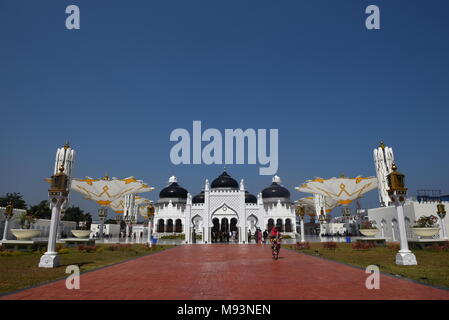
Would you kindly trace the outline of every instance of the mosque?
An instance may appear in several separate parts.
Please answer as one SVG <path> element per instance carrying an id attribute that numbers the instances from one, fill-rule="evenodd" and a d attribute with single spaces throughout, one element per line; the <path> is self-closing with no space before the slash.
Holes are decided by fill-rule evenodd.
<path id="1" fill-rule="evenodd" d="M 178 233 L 185 233 L 185 243 L 195 242 L 196 238 L 201 235 L 202 243 L 209 243 L 213 241 L 212 235 L 218 231 L 231 235 L 231 241 L 246 244 L 249 230 L 253 235 L 256 228 L 269 231 L 274 226 L 278 226 L 284 235 L 296 236 L 296 222 L 295 207 L 290 198 L 290 191 L 282 186 L 279 176 L 274 176 L 271 185 L 264 189 L 256 196 L 246 191 L 243 178 L 239 183 L 225 171 L 210 183 L 205 179 L 203 191 L 192 197 L 187 190 L 179 185 L 176 177 L 171 176 L 166 187 L 160 191 L 159 199 L 155 205 L 155 219 L 154 223 L 156 236 Z"/>

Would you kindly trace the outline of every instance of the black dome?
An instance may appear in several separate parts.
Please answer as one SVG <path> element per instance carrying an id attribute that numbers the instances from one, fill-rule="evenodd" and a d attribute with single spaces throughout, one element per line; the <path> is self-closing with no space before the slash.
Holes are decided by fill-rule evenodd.
<path id="1" fill-rule="evenodd" d="M 257 204 L 257 197 L 247 191 L 245 191 L 245 203 L 250 203 Z"/>
<path id="2" fill-rule="evenodd" d="M 159 194 L 159 198 L 179 198 L 186 199 L 187 197 L 188 191 L 185 189 L 179 186 L 177 182 L 173 182 L 168 185 L 168 186 L 161 190 Z"/>
<path id="3" fill-rule="evenodd" d="M 205 200 L 204 195 L 204 191 L 201 191 L 199 194 L 195 195 L 192 199 L 192 203 L 204 203 Z"/>
<path id="4" fill-rule="evenodd" d="M 280 185 L 276 182 L 273 182 L 269 187 L 265 188 L 262 192 L 262 198 L 290 198 L 290 192 L 285 188 Z"/>
<path id="5" fill-rule="evenodd" d="M 226 171 L 224 171 L 220 176 L 213 180 L 212 185 L 211 183 L 211 188 L 230 188 L 237 189 L 240 187 L 239 186 L 238 182 L 226 173 Z"/>

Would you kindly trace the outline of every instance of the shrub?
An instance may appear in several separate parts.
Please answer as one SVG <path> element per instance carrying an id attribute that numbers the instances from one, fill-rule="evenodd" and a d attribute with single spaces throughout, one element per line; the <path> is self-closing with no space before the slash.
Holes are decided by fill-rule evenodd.
<path id="1" fill-rule="evenodd" d="M 95 252 L 97 251 L 97 247 L 94 245 L 87 245 L 82 244 L 78 245 L 78 251 L 83 252 L 90 253 Z"/>
<path id="2" fill-rule="evenodd" d="M 282 235 L 282 239 L 292 239 L 292 236 L 288 235 Z"/>
<path id="3" fill-rule="evenodd" d="M 328 249 L 336 249 L 337 247 L 337 243 L 335 242 L 323 242 L 322 244 L 323 248 Z"/>
<path id="4" fill-rule="evenodd" d="M 3 250 L 1 251 L 0 252 L 0 256 L 18 256 L 24 254 L 24 252 L 12 250 Z"/>
<path id="5" fill-rule="evenodd" d="M 366 242 L 358 241 L 352 244 L 352 249 L 357 250 L 368 250 L 372 248 L 376 247 L 376 244 L 371 242 Z"/>
<path id="6" fill-rule="evenodd" d="M 70 250 L 66 248 L 62 248 L 56 251 L 60 254 L 66 254 L 70 252 Z"/>
<path id="7" fill-rule="evenodd" d="M 440 252 L 445 251 L 449 251 L 449 242 L 445 242 L 445 243 L 440 245 L 435 243 L 431 246 L 427 247 L 428 250 Z"/>
<path id="8" fill-rule="evenodd" d="M 388 249 L 392 251 L 396 251 L 395 252 L 399 250 L 400 248 L 400 247 L 399 243 L 389 243 L 387 246 Z"/>
<path id="9" fill-rule="evenodd" d="M 428 216 L 421 216 L 417 221 L 416 219 L 415 224 L 412 228 L 420 228 L 435 227 L 438 221 L 438 219 L 436 216 L 432 215 Z"/>
<path id="10" fill-rule="evenodd" d="M 130 244 L 113 244 L 115 245 L 111 245 L 107 247 L 106 246 L 106 250 L 113 251 L 128 251 L 132 250 L 132 245 Z"/>
<path id="11" fill-rule="evenodd" d="M 184 240 L 185 238 L 185 234 L 176 234 L 172 235 L 165 235 L 160 237 L 160 239 L 179 239 Z"/>
<path id="12" fill-rule="evenodd" d="M 310 248 L 310 243 L 308 242 L 297 242 L 295 246 L 295 249 L 298 250 L 309 250 Z"/>

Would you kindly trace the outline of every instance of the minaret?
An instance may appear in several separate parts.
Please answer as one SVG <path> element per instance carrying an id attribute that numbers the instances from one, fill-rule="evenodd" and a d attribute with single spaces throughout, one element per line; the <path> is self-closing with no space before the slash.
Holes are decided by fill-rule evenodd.
<path id="1" fill-rule="evenodd" d="M 373 150 L 374 161 L 378 182 L 379 199 L 381 207 L 387 206 L 391 204 L 391 200 L 387 192 L 388 188 L 387 176 L 393 171 L 391 170 L 394 160 L 393 149 L 389 147 L 385 146 L 384 142 L 382 141 L 379 146 L 379 147 Z"/>

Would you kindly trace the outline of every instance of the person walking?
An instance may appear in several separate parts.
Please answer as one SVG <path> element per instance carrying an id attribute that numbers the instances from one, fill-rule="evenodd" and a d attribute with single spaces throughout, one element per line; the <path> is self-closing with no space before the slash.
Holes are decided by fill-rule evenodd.
<path id="1" fill-rule="evenodd" d="M 260 229 L 257 229 L 257 242 L 259 245 L 262 241 L 262 233 Z"/>
<path id="2" fill-rule="evenodd" d="M 252 242 L 251 241 L 251 231 L 249 228 L 248 233 L 248 243 Z"/>
<path id="3" fill-rule="evenodd" d="M 267 243 L 268 233 L 269 232 L 265 229 L 263 233 L 263 240 L 265 244 Z"/>

